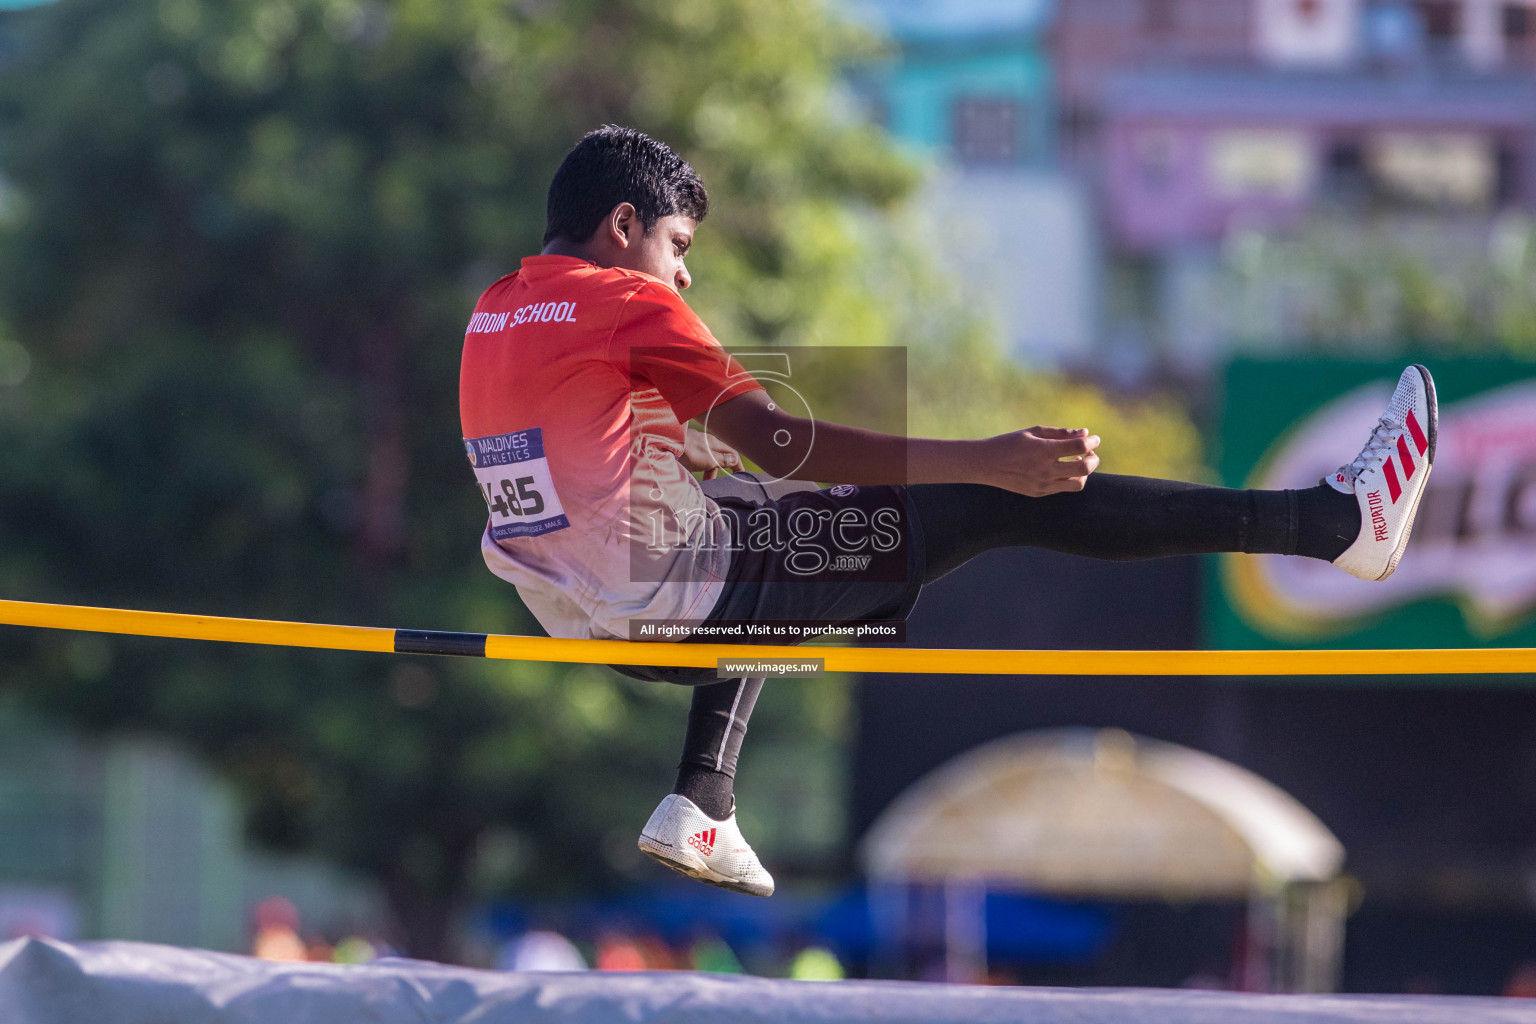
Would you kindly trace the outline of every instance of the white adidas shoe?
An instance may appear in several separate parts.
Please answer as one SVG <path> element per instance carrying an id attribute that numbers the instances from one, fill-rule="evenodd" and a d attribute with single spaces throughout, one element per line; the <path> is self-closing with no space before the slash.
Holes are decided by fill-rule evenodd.
<path id="1" fill-rule="evenodd" d="M 670 794 L 663 799 L 646 824 L 638 842 L 641 851 L 666 866 L 708 884 L 755 896 L 768 897 L 774 892 L 774 882 L 740 832 L 734 810 L 725 821 L 714 821 L 690 800 L 678 794 Z"/>
<path id="2" fill-rule="evenodd" d="M 1333 563 L 1360 579 L 1385 580 L 1395 570 L 1407 544 L 1413 523 L 1434 460 L 1437 429 L 1437 404 L 1435 388 L 1428 369 L 1415 363 L 1404 370 L 1387 408 L 1358 457 L 1326 480 L 1339 492 L 1356 495 L 1362 517 L 1360 535 Z"/>

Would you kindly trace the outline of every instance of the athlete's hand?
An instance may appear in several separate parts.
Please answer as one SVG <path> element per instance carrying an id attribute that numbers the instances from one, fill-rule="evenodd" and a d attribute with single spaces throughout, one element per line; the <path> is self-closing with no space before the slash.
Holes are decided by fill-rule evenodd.
<path id="1" fill-rule="evenodd" d="M 1040 497 L 1057 493 L 1083 490 L 1088 476 L 1099 466 L 1099 456 L 1094 453 L 1101 439 L 1085 429 L 1070 430 L 1056 427 L 1037 426 L 989 439 L 991 484 L 1029 496 Z"/>
<path id="2" fill-rule="evenodd" d="M 706 480 L 715 478 L 722 468 L 732 472 L 739 471 L 742 467 L 741 457 L 734 448 L 709 433 L 686 427 L 684 450 L 680 460 L 684 468 L 692 472 L 701 472 Z"/>

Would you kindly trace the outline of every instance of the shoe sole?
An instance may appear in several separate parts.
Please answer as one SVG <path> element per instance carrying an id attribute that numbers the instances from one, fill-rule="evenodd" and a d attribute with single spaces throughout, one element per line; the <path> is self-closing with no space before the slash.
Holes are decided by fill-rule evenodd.
<path id="1" fill-rule="evenodd" d="M 695 880 L 724 890 L 761 898 L 766 898 L 772 894 L 754 891 L 711 875 L 705 871 L 672 859 L 666 853 L 674 848 L 648 839 L 642 835 L 638 844 L 639 851 L 664 866 Z"/>
<path id="2" fill-rule="evenodd" d="M 1386 570 L 1377 580 L 1383 581 L 1392 575 L 1406 549 L 1419 505 L 1427 488 L 1427 481 L 1432 471 L 1436 449 L 1438 420 L 1438 402 L 1433 380 L 1427 368 L 1420 364 L 1412 364 L 1412 368 L 1418 371 L 1425 385 L 1428 425 L 1426 432 L 1428 444 L 1427 449 L 1427 462 L 1423 471 L 1424 475 L 1418 491 L 1404 521 L 1402 533 L 1389 560 Z"/>

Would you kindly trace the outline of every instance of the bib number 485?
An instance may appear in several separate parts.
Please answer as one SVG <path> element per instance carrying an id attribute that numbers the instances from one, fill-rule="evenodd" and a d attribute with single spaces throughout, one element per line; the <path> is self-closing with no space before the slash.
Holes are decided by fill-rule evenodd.
<path id="1" fill-rule="evenodd" d="M 490 511 L 504 518 L 512 516 L 532 516 L 544 512 L 546 505 L 543 497 L 534 485 L 536 481 L 534 476 L 521 476 L 514 480 L 502 479 L 498 482 L 500 493 L 493 492 L 491 483 L 481 483 Z"/>
<path id="2" fill-rule="evenodd" d="M 540 536 L 571 526 L 557 493 L 543 446 L 542 429 L 530 428 L 525 430 L 465 440 L 465 448 L 490 513 L 490 536 L 495 540 Z"/>

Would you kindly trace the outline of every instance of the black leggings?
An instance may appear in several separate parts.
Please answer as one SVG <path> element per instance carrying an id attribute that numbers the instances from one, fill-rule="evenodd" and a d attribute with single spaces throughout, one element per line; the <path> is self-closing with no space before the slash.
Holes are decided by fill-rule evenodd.
<path id="1" fill-rule="evenodd" d="M 1083 491 L 1034 498 L 986 485 L 958 484 L 912 485 L 908 489 L 924 539 L 928 563 L 923 583 L 938 579 L 981 552 L 999 547 L 1028 546 L 1102 559 L 1121 560 L 1217 552 L 1297 554 L 1300 525 L 1297 507 L 1304 492 L 1241 490 L 1138 477 L 1095 474 Z M 1352 515 L 1357 505 L 1352 497 L 1338 495 Z"/>
<path id="2" fill-rule="evenodd" d="M 1332 560 L 1354 541 L 1360 527 L 1357 500 L 1323 485 L 1302 491 L 1240 490 L 1137 477 L 1094 474 L 1083 491 L 1034 498 L 986 485 L 958 484 L 911 485 L 907 488 L 914 512 L 913 530 L 920 531 L 927 560 L 922 582 L 931 583 L 984 551 L 1000 547 L 1027 546 L 1104 559 L 1120 560 L 1218 552 L 1297 554 Z M 764 680 L 749 678 L 695 686 L 682 763 L 733 776 L 750 712 Z"/>

